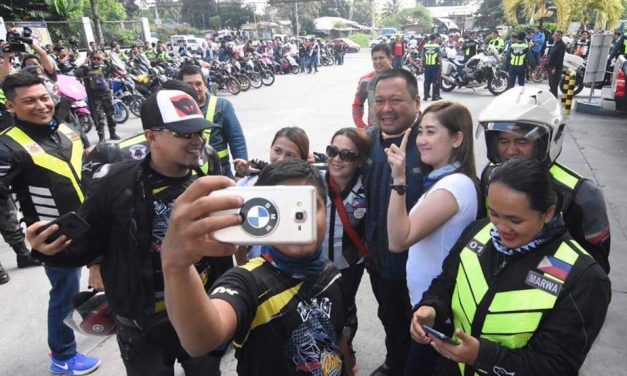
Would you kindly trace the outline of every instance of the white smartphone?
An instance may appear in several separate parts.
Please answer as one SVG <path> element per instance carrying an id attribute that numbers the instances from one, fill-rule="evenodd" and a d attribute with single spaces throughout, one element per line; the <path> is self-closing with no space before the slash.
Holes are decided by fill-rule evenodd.
<path id="1" fill-rule="evenodd" d="M 231 187 L 210 193 L 210 196 L 241 196 L 244 200 L 244 204 L 240 209 L 226 210 L 213 213 L 210 215 L 220 215 L 232 213 L 239 213 L 242 217 L 243 221 L 241 225 L 228 227 L 214 232 L 214 238 L 221 242 L 242 245 L 267 245 L 272 244 L 289 245 L 308 244 L 316 241 L 316 217 L 317 207 L 315 186 L 302 186 L 280 185 L 278 186 L 267 186 Z"/>

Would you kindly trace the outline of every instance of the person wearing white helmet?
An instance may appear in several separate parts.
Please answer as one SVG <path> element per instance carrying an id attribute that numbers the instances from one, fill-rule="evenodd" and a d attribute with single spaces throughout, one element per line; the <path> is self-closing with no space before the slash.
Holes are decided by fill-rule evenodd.
<path id="1" fill-rule="evenodd" d="M 568 230 L 575 240 L 598 261 L 605 271 L 609 274 L 610 229 L 606 206 L 602 191 L 591 181 L 583 177 L 559 163 L 557 159 L 561 151 L 566 119 L 563 115 L 559 101 L 547 89 L 527 88 L 515 88 L 507 91 L 492 101 L 479 115 L 480 129 L 484 130 L 488 156 L 490 163 L 481 173 L 481 189 L 487 198 L 487 187 L 494 168 L 499 164 L 515 157 L 531 157 L 547 164 L 554 181 L 561 194 L 561 211 Z"/>

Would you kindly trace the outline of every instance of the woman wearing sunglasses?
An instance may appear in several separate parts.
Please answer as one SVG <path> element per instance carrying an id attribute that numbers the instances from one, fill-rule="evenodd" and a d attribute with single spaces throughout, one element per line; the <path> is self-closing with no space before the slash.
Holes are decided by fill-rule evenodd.
<path id="1" fill-rule="evenodd" d="M 340 286 L 346 316 L 346 320 L 343 331 L 350 345 L 357 329 L 357 311 L 355 303 L 355 297 L 365 268 L 365 258 L 368 253 L 364 240 L 365 223 L 367 211 L 367 203 L 361 177 L 363 167 L 367 164 L 370 147 L 368 138 L 364 130 L 352 127 L 347 127 L 339 130 L 335 133 L 326 149 L 327 161 L 327 170 L 322 172 L 328 185 L 327 215 L 327 229 L 322 246 L 322 253 L 331 260 L 340 271 L 342 275 Z"/>
<path id="2" fill-rule="evenodd" d="M 467 108 L 462 105 L 446 101 L 441 101 L 433 104 L 425 110 L 419 125 L 419 133 L 416 141 L 420 154 L 422 171 L 424 176 L 424 193 L 413 208 L 408 212 L 405 197 L 405 149 L 410 132 L 405 134 L 400 146 L 393 145 L 386 152 L 394 181 L 389 203 L 387 224 L 390 250 L 397 253 L 409 249 L 406 271 L 408 289 L 412 306 L 417 304 L 433 279 L 441 273 L 443 261 L 465 228 L 477 218 L 478 194 L 473 151 L 472 118 Z M 405 371 L 406 375 L 429 375 L 438 354 L 429 346 L 412 341 Z M 436 329 L 447 334 L 452 332 L 451 325 L 443 322 Z"/>

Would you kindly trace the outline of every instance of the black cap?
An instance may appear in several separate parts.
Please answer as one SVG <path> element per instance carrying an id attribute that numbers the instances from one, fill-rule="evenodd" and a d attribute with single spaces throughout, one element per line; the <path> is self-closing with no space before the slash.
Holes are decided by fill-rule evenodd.
<path id="1" fill-rule="evenodd" d="M 161 89 L 146 99 L 141 109 L 141 118 L 143 129 L 166 129 L 177 132 L 186 133 L 195 133 L 209 128 L 213 125 L 205 119 L 202 112 L 193 97 L 182 91 Z"/>

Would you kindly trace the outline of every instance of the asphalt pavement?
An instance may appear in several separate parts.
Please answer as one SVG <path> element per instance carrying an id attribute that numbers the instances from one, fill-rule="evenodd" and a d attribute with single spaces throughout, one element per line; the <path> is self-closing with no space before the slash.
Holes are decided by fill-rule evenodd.
<path id="1" fill-rule="evenodd" d="M 582 368 L 581 375 L 625 375 L 627 367 L 627 319 L 624 313 L 627 309 L 627 246 L 627 198 L 625 191 L 627 172 L 627 118 L 605 117 L 573 113 L 568 123 L 560 161 L 601 186 L 607 201 L 612 233 L 611 275 L 613 296 L 605 324 Z M 313 151 L 324 151 L 334 131 L 341 127 L 352 126 L 351 105 L 359 77 L 370 71 L 369 48 L 360 53 L 347 55 L 343 66 L 321 67 L 318 74 L 277 76 L 274 86 L 246 92 L 236 96 L 224 94 L 234 105 L 246 136 L 250 157 L 267 159 L 271 141 L 276 130 L 285 126 L 300 126 L 308 133 Z M 11 275 L 11 282 L 0 287 L 0 375 L 34 376 L 48 374 L 49 360 L 46 339 L 46 314 L 49 285 L 42 268 L 17 269 L 14 252 L 3 242 L 0 246 L 0 259 Z M 368 375 L 384 360 L 385 352 L 383 330 L 376 316 L 376 305 L 367 274 L 363 279 L 357 298 L 359 317 L 359 328 L 355 340 L 360 375 Z M 79 351 L 102 358 L 102 365 L 93 375 L 125 375 L 115 337 L 108 338 L 77 335 Z M 469 107 L 475 121 L 481 109 L 494 97 L 485 89 L 457 89 L 451 93 L 443 93 L 443 98 L 462 103 Z M 140 120 L 132 117 L 126 123 L 119 126 L 119 132 L 123 137 L 142 132 Z M 483 138 L 474 141 L 479 172 L 486 162 Z M 222 366 L 224 376 L 235 375 L 235 360 L 230 352 L 225 356 Z M 82 286 L 87 287 L 87 273 L 84 269 Z M 176 375 L 183 375 L 182 369 L 178 366 Z M 578 97 L 587 98 L 586 90 Z M 89 138 L 96 140 L 95 132 Z"/>

